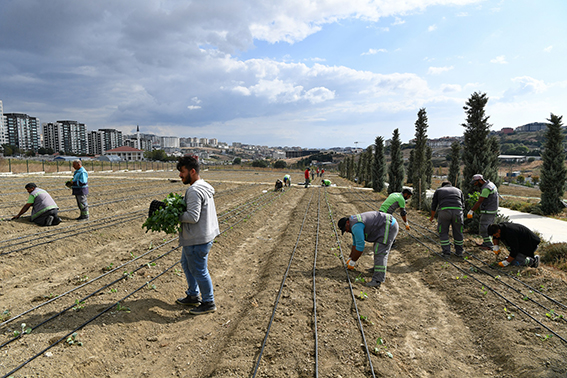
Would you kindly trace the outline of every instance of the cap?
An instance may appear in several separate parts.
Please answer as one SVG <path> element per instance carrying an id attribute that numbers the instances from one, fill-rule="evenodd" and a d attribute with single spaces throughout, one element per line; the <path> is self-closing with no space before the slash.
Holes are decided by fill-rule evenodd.
<path id="1" fill-rule="evenodd" d="M 477 181 L 480 180 L 484 180 L 483 175 L 481 174 L 475 174 L 475 176 L 474 174 L 470 183 L 471 184 L 472 184 Z"/>
<path id="2" fill-rule="evenodd" d="M 343 235 L 346 230 L 346 222 L 348 221 L 348 217 L 343 217 L 338 221 L 338 225 L 339 229 L 341 229 Z"/>

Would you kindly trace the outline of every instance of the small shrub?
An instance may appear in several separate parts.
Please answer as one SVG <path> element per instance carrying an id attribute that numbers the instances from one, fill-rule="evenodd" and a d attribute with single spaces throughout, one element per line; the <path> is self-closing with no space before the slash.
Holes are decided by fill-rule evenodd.
<path id="1" fill-rule="evenodd" d="M 539 249 L 542 261 L 559 269 L 567 271 L 567 243 L 551 243 L 544 246 Z"/>

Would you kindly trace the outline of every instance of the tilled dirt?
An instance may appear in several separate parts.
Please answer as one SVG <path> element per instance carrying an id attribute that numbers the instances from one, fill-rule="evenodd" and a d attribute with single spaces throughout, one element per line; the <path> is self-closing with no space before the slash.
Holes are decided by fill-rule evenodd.
<path id="1" fill-rule="evenodd" d="M 166 377 L 314 377 L 441 377 L 562 377 L 567 375 L 567 325 L 563 317 L 567 302 L 565 276 L 546 267 L 496 270 L 488 266 L 497 260 L 492 253 L 473 248 L 475 236 L 466 236 L 467 259 L 440 257 L 435 226 L 428 222 L 428 215 L 410 210 L 411 231 L 401 230 L 389 257 L 387 279 L 379 290 L 363 285 L 371 276 L 372 257 L 370 243 L 355 272 L 345 272 L 343 256 L 350 254 L 352 237 L 335 233 L 339 217 L 376 209 L 386 196 L 359 188 L 333 175 L 328 177 L 336 186 L 303 188 L 301 172 L 292 173 L 293 186 L 282 193 L 273 193 L 273 183 L 285 173 L 226 170 L 202 172 L 202 177 L 217 189 L 215 198 L 222 232 L 211 249 L 209 264 L 218 312 L 196 317 L 174 300 L 185 295 L 186 284 L 174 235 L 144 232 L 142 228 L 151 199 L 163 199 L 168 192 L 185 192 L 176 172 L 123 172 L 91 174 L 89 198 L 91 221 L 78 223 L 75 199 L 63 185 L 67 177 L 5 177 L 0 183 L 0 215 L 5 219 L 15 215 L 28 198 L 23 186 L 30 180 L 49 191 L 59 204 L 63 221 L 58 227 L 39 228 L 24 219 L 0 222 L 0 312 L 17 319 L 0 326 L 0 377 L 25 364 L 10 376 L 19 377 Z M 11 342 L 23 322 L 34 330 Z"/>

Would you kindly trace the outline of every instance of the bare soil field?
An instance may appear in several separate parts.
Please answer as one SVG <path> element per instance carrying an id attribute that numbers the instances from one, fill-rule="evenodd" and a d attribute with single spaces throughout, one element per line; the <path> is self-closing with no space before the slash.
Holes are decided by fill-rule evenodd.
<path id="1" fill-rule="evenodd" d="M 442 258 L 435 226 L 428 221 L 428 215 L 409 209 L 410 230 L 401 229 L 389 257 L 386 281 L 379 290 L 364 286 L 373 263 L 370 243 L 354 272 L 343 267 L 351 247 L 351 235 L 337 233 L 336 222 L 340 217 L 377 209 L 386 196 L 356 187 L 333 175 L 327 176 L 336 186 L 322 188 L 318 177 L 310 188 L 301 187 L 302 172 L 291 172 L 293 186 L 283 192 L 273 192 L 273 183 L 285 174 L 271 171 L 206 170 L 200 175 L 216 188 L 215 199 L 222 233 L 212 247 L 209 262 L 218 312 L 192 317 L 187 308 L 176 304 L 174 299 L 185 296 L 186 282 L 180 264 L 176 236 L 145 232 L 142 228 L 151 200 L 164 198 L 169 192 L 184 193 L 186 187 L 178 179 L 177 172 L 97 172 L 90 174 L 90 221 L 78 223 L 76 202 L 64 185 L 66 176 L 2 177 L 0 185 L 0 311 L 0 377 L 338 377 L 565 377 L 567 373 L 567 323 L 563 315 L 567 307 L 567 285 L 564 274 L 548 267 L 495 269 L 490 265 L 498 260 L 493 253 L 474 248 L 475 235 L 466 235 L 466 258 Z M 49 192 L 59 205 L 62 224 L 41 229 L 24 219 L 6 221 L 17 213 L 28 197 L 23 185 L 31 180 Z"/>

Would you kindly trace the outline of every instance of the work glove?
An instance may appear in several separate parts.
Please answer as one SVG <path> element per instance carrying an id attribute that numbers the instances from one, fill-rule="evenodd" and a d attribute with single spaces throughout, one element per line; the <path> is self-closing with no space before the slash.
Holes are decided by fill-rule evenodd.
<path id="1" fill-rule="evenodd" d="M 467 218 L 470 219 L 472 219 L 474 214 L 474 213 L 471 209 L 467 214 Z"/>
<path id="2" fill-rule="evenodd" d="M 492 248 L 493 252 L 497 255 L 499 255 L 500 251 L 500 246 L 498 245 L 493 245 Z"/>
<path id="3" fill-rule="evenodd" d="M 405 226 L 406 230 L 410 230 L 410 227 L 408 222 L 405 222 Z"/>
<path id="4" fill-rule="evenodd" d="M 356 261 L 354 261 L 350 259 L 348 259 L 347 264 L 347 269 L 350 270 L 354 270 L 356 265 Z"/>
<path id="5" fill-rule="evenodd" d="M 497 264 L 501 267 L 505 267 L 511 264 L 506 260 L 504 260 L 500 262 Z"/>

